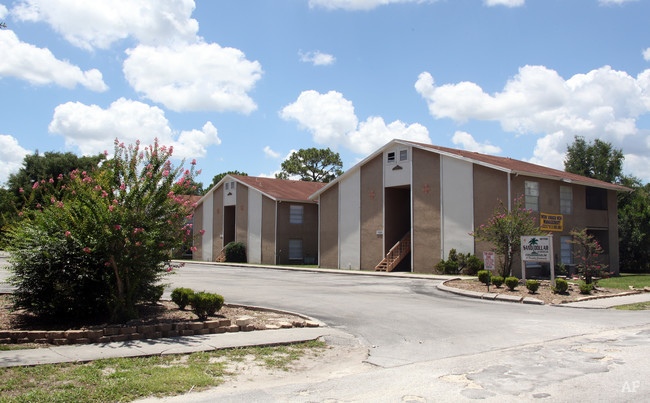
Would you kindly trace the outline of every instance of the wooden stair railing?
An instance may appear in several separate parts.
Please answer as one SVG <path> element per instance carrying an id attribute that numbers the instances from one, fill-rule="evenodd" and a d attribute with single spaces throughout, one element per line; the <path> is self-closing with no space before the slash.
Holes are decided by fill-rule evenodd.
<path id="1" fill-rule="evenodd" d="M 390 250 L 384 259 L 376 266 L 375 271 L 383 271 L 390 272 L 410 253 L 411 233 L 410 231 L 403 236 L 401 240 L 396 243 Z"/>
<path id="2" fill-rule="evenodd" d="M 217 257 L 216 256 L 215 262 L 226 262 L 225 250 L 225 246 L 220 252 Z"/>

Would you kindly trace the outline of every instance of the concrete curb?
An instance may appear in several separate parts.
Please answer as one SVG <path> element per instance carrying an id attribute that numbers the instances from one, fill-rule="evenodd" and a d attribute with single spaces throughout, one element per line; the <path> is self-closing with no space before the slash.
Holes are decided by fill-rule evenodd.
<path id="1" fill-rule="evenodd" d="M 520 303 L 539 305 L 544 305 L 543 301 L 530 297 L 523 297 L 503 295 L 492 293 L 483 293 L 459 289 L 454 287 L 450 287 L 444 284 L 448 281 L 452 281 L 450 279 L 438 285 L 437 288 L 442 291 L 448 292 L 467 297 L 472 298 L 497 301 Z"/>
<path id="2" fill-rule="evenodd" d="M 471 276 L 432 275 L 407 272 L 375 272 L 355 270 L 333 269 L 294 267 L 284 266 L 248 264 L 227 263 L 203 261 L 195 261 L 173 260 L 174 264 L 183 263 L 187 265 L 193 264 L 221 266 L 261 269 L 267 269 L 293 271 L 299 271 L 319 273 L 326 273 L 347 275 L 389 277 L 432 280 L 445 280 L 464 279 L 475 278 Z"/>

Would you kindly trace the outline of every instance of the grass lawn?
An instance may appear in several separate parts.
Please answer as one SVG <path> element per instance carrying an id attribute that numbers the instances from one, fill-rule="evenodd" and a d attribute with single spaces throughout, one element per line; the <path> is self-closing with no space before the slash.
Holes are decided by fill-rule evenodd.
<path id="1" fill-rule="evenodd" d="M 648 302 L 644 302 L 625 305 L 616 306 L 614 307 L 615 309 L 624 310 L 650 310 L 650 301 Z"/>
<path id="2" fill-rule="evenodd" d="M 630 285 L 636 288 L 643 288 L 650 285 L 650 274 L 644 273 L 621 273 L 620 277 L 615 277 L 604 279 L 598 281 L 598 286 L 608 288 L 612 288 L 623 289 L 628 290 Z"/>
<path id="3" fill-rule="evenodd" d="M 229 364 L 251 359 L 269 369 L 288 370 L 290 364 L 306 354 L 316 355 L 326 347 L 325 343 L 316 341 L 283 346 L 231 349 L 180 355 L 106 359 L 85 363 L 57 364 L 26 367 L 0 368 L 0 402 L 89 402 L 128 401 L 151 396 L 159 397 L 177 395 L 193 390 L 199 390 L 216 386 L 223 382 L 225 377 L 237 374 L 229 372 Z"/>

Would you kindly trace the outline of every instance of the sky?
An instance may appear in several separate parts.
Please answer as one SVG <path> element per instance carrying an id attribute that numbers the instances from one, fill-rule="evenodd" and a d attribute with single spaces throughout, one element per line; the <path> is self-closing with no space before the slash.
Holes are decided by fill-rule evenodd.
<path id="1" fill-rule="evenodd" d="M 195 159 L 202 171 L 197 180 L 207 185 L 217 173 L 235 170 L 258 176 L 273 176 L 289 153 L 305 147 L 329 148 L 341 154 L 346 170 L 394 138 L 398 138 L 502 156 L 562 169 L 567 146 L 578 136 L 610 142 L 625 154 L 624 173 L 650 182 L 650 0 L 104 0 L 0 0 L 0 21 L 7 25 L 0 33 L 0 185 L 21 167 L 25 154 L 53 151 L 90 155 L 113 150 L 113 141 L 152 144 L 157 137 L 162 145 L 174 146 L 175 164 Z"/>

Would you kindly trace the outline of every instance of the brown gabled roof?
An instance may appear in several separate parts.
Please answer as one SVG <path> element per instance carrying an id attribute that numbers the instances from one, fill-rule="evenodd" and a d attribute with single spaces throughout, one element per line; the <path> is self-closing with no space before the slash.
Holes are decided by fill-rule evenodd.
<path id="1" fill-rule="evenodd" d="M 316 192 L 326 185 L 325 183 L 288 180 L 271 178 L 245 176 L 237 175 L 229 175 L 236 180 L 261 192 L 277 200 L 313 202 L 309 198 L 310 195 Z"/>
<path id="2" fill-rule="evenodd" d="M 445 153 L 453 154 L 467 159 L 502 168 L 512 173 L 555 178 L 558 180 L 564 180 L 568 182 L 576 182 L 582 184 L 622 191 L 629 191 L 630 189 L 621 185 L 613 184 L 599 180 L 559 170 L 526 162 L 504 157 L 482 154 L 476 152 L 461 150 L 426 144 L 407 141 L 401 141 L 404 143 L 410 143 L 419 147 L 433 149 Z"/>

